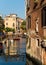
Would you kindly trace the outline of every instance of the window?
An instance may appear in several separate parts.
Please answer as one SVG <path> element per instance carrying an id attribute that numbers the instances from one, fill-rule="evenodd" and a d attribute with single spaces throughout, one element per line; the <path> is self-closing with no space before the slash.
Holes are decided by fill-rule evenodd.
<path id="1" fill-rule="evenodd" d="M 46 8 L 45 6 L 42 10 L 42 27 L 45 26 L 46 26 Z"/>
<path id="2" fill-rule="evenodd" d="M 34 3 L 34 5 L 33 9 L 35 9 L 37 5 L 37 3 Z"/>
<path id="3" fill-rule="evenodd" d="M 27 6 L 27 12 L 30 8 L 30 0 L 27 0 L 27 4 L 26 2 Z"/>
<path id="4" fill-rule="evenodd" d="M 8 25 L 8 23 L 5 24 Z"/>
<path id="5" fill-rule="evenodd" d="M 45 0 L 43 0 L 41 0 L 40 6 L 44 1 Z"/>
<path id="6" fill-rule="evenodd" d="M 34 0 L 34 5 L 33 9 L 35 9 L 36 8 L 38 4 L 38 0 Z"/>
<path id="7" fill-rule="evenodd" d="M 36 45 L 37 47 L 41 44 L 39 44 L 39 39 L 36 39 Z"/>
<path id="8" fill-rule="evenodd" d="M 28 24 L 28 29 L 31 28 L 31 17 L 29 15 L 27 19 L 29 20 L 27 20 Z"/>
<path id="9" fill-rule="evenodd" d="M 15 26 L 14 22 L 13 24 L 13 28 Z"/>
<path id="10" fill-rule="evenodd" d="M 39 39 L 37 39 L 38 43 L 38 47 L 39 45 Z"/>

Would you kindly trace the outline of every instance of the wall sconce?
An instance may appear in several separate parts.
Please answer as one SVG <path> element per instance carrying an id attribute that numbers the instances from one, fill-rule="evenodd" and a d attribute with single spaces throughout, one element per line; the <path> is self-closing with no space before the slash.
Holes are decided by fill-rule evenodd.
<path id="1" fill-rule="evenodd" d="M 45 43 L 42 39 L 41 43 L 41 47 L 44 48 L 44 43 Z"/>

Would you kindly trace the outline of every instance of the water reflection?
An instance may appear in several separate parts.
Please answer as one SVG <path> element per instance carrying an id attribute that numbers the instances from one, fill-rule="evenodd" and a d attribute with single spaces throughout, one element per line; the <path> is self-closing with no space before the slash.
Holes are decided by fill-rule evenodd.
<path id="1" fill-rule="evenodd" d="M 25 61 L 26 59 L 26 53 L 25 55 L 26 51 L 26 39 L 24 38 L 20 38 L 20 40 L 16 40 L 12 41 L 14 43 L 10 43 L 10 46 L 9 43 L 6 47 L 5 52 L 6 52 L 4 56 L 5 58 L 5 60 L 10 61 Z M 9 49 L 8 47 L 9 45 Z M 7 54 L 6 55 L 6 53 L 7 53 Z"/>

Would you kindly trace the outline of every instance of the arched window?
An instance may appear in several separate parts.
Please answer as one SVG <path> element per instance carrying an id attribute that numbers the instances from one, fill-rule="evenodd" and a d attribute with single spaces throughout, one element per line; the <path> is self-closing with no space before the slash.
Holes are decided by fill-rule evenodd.
<path id="1" fill-rule="evenodd" d="M 42 10 L 42 27 L 45 27 L 46 25 L 46 5 Z"/>
<path id="2" fill-rule="evenodd" d="M 31 17 L 29 15 L 27 19 L 28 25 L 28 29 L 31 28 Z"/>

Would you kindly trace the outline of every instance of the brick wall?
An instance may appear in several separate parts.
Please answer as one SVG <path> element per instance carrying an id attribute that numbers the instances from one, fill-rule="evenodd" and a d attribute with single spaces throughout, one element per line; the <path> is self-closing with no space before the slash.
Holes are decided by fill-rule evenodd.
<path id="1" fill-rule="evenodd" d="M 28 11 L 26 10 L 26 17 L 27 17 L 26 19 L 27 19 L 27 24 L 28 24 L 28 16 L 30 16 L 31 17 L 31 21 L 30 22 L 31 22 L 31 27 L 28 29 L 28 25 L 27 25 L 27 32 L 29 32 L 30 29 L 30 32 L 33 30 L 35 31 L 35 33 L 33 34 L 34 36 L 32 36 L 32 34 L 29 34 L 30 37 L 31 39 L 33 37 L 35 40 L 33 40 L 33 41 L 31 40 L 32 42 L 31 43 L 32 46 L 31 46 L 32 55 L 35 55 L 36 56 L 37 55 L 37 58 L 39 58 L 42 59 L 42 52 L 43 52 L 43 57 L 46 57 L 46 54 L 45 54 L 46 52 L 44 53 L 44 51 L 42 51 L 41 49 L 43 49 L 41 47 L 38 47 L 36 46 L 36 42 L 35 41 L 37 39 L 36 35 L 37 36 L 37 33 L 36 33 L 36 21 L 38 21 L 38 35 L 39 37 L 38 38 L 39 40 L 42 40 L 44 36 L 46 36 L 46 29 L 45 29 L 42 27 L 42 9 L 44 6 L 46 6 L 46 5 L 44 5 L 46 3 L 46 0 L 43 1 L 43 2 L 41 2 L 42 0 L 38 0 L 38 3 L 35 9 L 32 8 L 34 7 L 34 0 L 30 0 L 30 3 L 29 4 L 30 4 L 30 7 Z M 43 59 L 43 62 L 45 65 L 46 63 L 44 63 L 44 62 L 46 62 L 46 60 Z M 39 55 L 37 51 L 41 50 L 41 52 L 39 52 Z M 34 52 L 36 53 L 34 54 Z M 35 48 L 37 48 L 35 49 Z M 44 6 L 43 6 L 44 5 Z M 36 51 L 36 52 L 35 51 Z M 31 53 L 30 53 L 31 54 Z M 36 54 L 37 53 L 37 54 Z M 41 61 L 42 61 L 42 60 Z"/>

